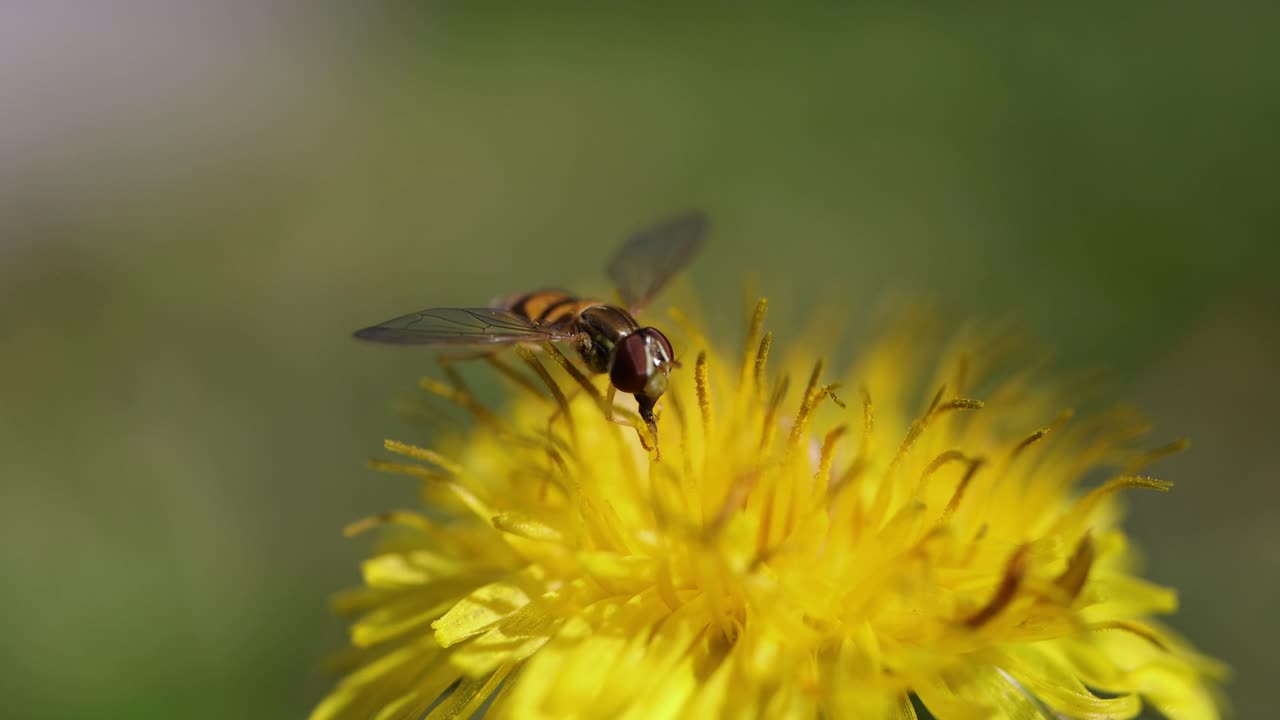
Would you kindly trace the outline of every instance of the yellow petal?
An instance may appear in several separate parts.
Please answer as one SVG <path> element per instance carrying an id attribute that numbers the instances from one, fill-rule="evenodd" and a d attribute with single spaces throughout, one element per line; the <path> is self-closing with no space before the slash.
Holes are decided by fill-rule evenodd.
<path id="1" fill-rule="evenodd" d="M 494 582 L 479 588 L 455 604 L 441 617 L 432 624 L 437 642 L 443 647 L 449 647 L 463 640 L 481 634 L 529 602 L 529 596 L 519 579 Z"/>
<path id="2" fill-rule="evenodd" d="M 1020 685 L 1057 712 L 1081 720 L 1103 720 L 1135 717 L 1141 710 L 1141 703 L 1138 697 L 1128 694 L 1112 698 L 1101 698 L 1094 695 L 1080 682 L 1072 669 L 1057 662 L 1033 646 L 1012 646 L 992 658 L 996 665 L 1011 675 Z"/>
<path id="3" fill-rule="evenodd" d="M 447 664 L 436 648 L 421 643 L 405 646 L 385 655 L 344 679 L 312 712 L 309 720 L 363 720 L 383 714 L 393 716 L 397 713 L 411 712 L 419 706 L 424 710 L 457 679 L 458 673 Z"/>
<path id="4" fill-rule="evenodd" d="M 503 512 L 492 519 L 493 526 L 498 530 L 534 541 L 557 543 L 563 540 L 563 533 L 551 526 L 515 512 Z"/>
<path id="5" fill-rule="evenodd" d="M 636 594 L 655 585 L 658 562 L 649 557 L 625 556 L 609 552 L 583 552 L 578 554 L 578 559 L 589 574 L 613 593 L 624 596 Z"/>
<path id="6" fill-rule="evenodd" d="M 510 667 L 504 667 L 487 676 L 479 678 L 464 678 L 441 703 L 426 716 L 426 720 L 454 720 L 458 718 L 471 718 L 474 714 L 493 694 L 510 672 Z"/>
<path id="7" fill-rule="evenodd" d="M 407 594 L 393 602 L 389 602 L 379 606 L 360 618 L 351 628 L 352 643 L 358 647 L 366 647 L 382 642 L 427 625 L 440 616 L 452 603 L 448 600 L 431 604 L 431 600 L 422 593 L 416 592 Z"/>
<path id="8" fill-rule="evenodd" d="M 975 703 L 962 697 L 939 678 L 927 677 L 912 678 L 911 686 L 925 706 L 934 717 L 950 720 L 989 720 L 996 709 L 990 702 Z"/>
<path id="9" fill-rule="evenodd" d="M 469 677 L 477 677 L 489 674 L 504 664 L 514 665 L 523 661 L 544 645 L 561 625 L 561 620 L 541 602 L 534 601 L 505 618 L 494 627 L 478 637 L 457 647 L 451 655 L 451 663 Z"/>
<path id="10" fill-rule="evenodd" d="M 1133 673 L 1133 679 L 1139 692 L 1161 713 L 1170 720 L 1216 720 L 1219 716 L 1214 696 L 1201 684 L 1197 682 L 1195 676 L 1184 667 L 1178 667 L 1170 663 L 1163 665 L 1151 665 Z"/>
<path id="11" fill-rule="evenodd" d="M 468 564 L 427 550 L 415 550 L 408 552 L 379 555 L 362 562 L 362 575 L 367 586 L 382 589 L 398 589 L 427 583 L 434 579 L 454 574 L 470 567 Z"/>

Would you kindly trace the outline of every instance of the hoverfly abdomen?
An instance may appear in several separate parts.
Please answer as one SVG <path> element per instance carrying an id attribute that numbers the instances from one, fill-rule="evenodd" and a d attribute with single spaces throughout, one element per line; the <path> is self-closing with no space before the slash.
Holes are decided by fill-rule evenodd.
<path id="1" fill-rule="evenodd" d="M 544 289 L 518 295 L 503 297 L 494 301 L 492 307 L 511 311 L 536 323 L 542 324 L 551 312 L 569 304 L 576 302 L 577 298 L 565 291 L 557 289 Z"/>

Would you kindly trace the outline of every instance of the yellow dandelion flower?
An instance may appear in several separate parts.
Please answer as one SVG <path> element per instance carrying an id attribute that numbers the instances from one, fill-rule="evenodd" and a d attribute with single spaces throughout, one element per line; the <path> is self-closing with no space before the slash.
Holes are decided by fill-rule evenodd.
<path id="1" fill-rule="evenodd" d="M 1143 425 L 1126 412 L 1074 418 L 1057 392 L 1038 387 L 1031 372 L 1002 372 L 998 343 L 957 343 L 940 351 L 930 373 L 921 336 L 904 323 L 834 384 L 821 363 L 772 359 L 763 301 L 752 316 L 745 353 L 732 358 L 718 352 L 687 321 L 682 346 L 692 350 L 660 405 L 658 447 L 620 405 L 606 418 L 607 395 L 550 345 L 539 355 L 519 348 L 526 369 L 495 361 L 518 395 L 503 414 L 480 407 L 455 374 L 451 385 L 424 380 L 426 389 L 451 399 L 477 416 L 477 429 L 434 450 L 388 440 L 384 447 L 404 461 L 376 461 L 378 468 L 420 477 L 429 512 L 391 512 L 348 528 L 383 527 L 381 544 L 363 566 L 364 587 L 337 599 L 338 610 L 355 615 L 347 674 L 313 712 L 313 719 L 438 717 L 561 718 L 765 717 L 916 718 L 918 705 L 937 718 L 1132 718 L 1148 705 L 1170 719 L 1218 718 L 1214 681 L 1222 669 L 1151 619 L 1175 610 L 1176 594 L 1134 575 L 1132 550 L 1118 523 L 1117 495 L 1126 489 L 1169 490 L 1169 483 L 1141 475 L 1148 464 L 1185 444 L 1136 451 Z"/>

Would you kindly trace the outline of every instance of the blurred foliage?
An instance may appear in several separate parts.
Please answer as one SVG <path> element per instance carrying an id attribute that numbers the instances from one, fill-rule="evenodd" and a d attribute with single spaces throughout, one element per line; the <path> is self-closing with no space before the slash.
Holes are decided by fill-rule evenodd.
<path id="1" fill-rule="evenodd" d="M 4 694 L 19 717 L 292 717 L 304 713 L 328 684 L 320 659 L 344 642 L 323 598 L 355 579 L 362 542 L 341 539 L 338 528 L 361 515 L 415 502 L 411 486 L 362 468 L 385 436 L 420 438 L 430 432 L 399 412 L 429 357 L 351 343 L 350 329 L 423 306 L 484 303 L 495 294 L 555 283 L 604 292 L 601 266 L 622 235 L 672 211 L 700 205 L 716 222 L 711 244 L 679 291 L 700 298 L 727 338 L 740 331 L 739 299 L 749 277 L 773 300 L 774 323 L 801 322 L 822 307 L 856 318 L 888 296 L 927 297 L 945 305 L 948 323 L 981 316 L 1015 317 L 1057 348 L 1063 367 L 1101 366 L 1113 372 L 1119 394 L 1154 410 L 1157 442 L 1190 433 L 1194 450 L 1156 469 L 1179 486 L 1171 496 L 1135 499 L 1135 520 L 1156 580 L 1180 587 L 1186 608 L 1172 623 L 1237 669 L 1230 693 L 1242 718 L 1261 715 L 1280 584 L 1280 538 L 1269 518 L 1280 459 L 1265 433 L 1279 397 L 1275 289 L 1280 106 L 1274 3 L 1091 3 L 1056 8 L 1010 4 L 830 4 L 729 12 L 674 3 L 577 11 L 510 4 L 348 9 L 274 31 L 303 34 L 273 92 L 238 95 L 233 82 L 220 108 L 193 118 L 140 111 L 132 128 L 75 138 L 72 159 L 0 192 L 0 558 L 8 581 L 0 599 Z M 274 70 L 270 54 L 243 71 L 247 87 Z"/>

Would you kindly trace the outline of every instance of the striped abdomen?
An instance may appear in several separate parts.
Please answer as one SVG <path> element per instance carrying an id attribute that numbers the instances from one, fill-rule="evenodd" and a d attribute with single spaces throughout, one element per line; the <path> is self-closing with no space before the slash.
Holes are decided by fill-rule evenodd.
<path id="1" fill-rule="evenodd" d="M 573 321 L 585 308 L 599 304 L 595 301 L 585 300 L 561 290 L 540 290 L 501 299 L 497 305 L 543 325 L 554 325 Z"/>

